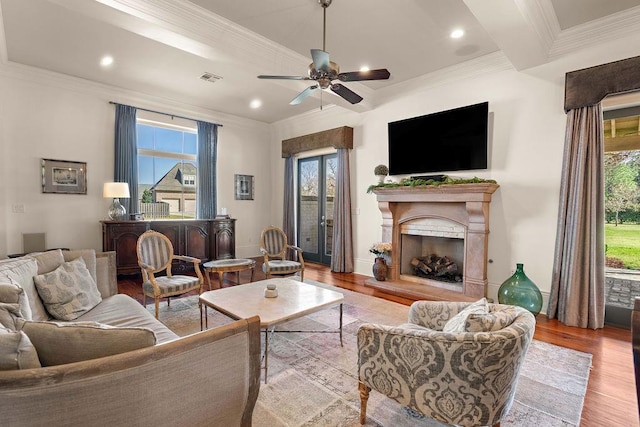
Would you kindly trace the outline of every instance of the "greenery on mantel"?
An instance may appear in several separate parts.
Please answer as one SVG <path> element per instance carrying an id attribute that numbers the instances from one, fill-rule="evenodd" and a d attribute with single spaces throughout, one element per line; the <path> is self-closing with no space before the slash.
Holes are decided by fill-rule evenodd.
<path id="1" fill-rule="evenodd" d="M 415 187 L 435 186 L 436 187 L 442 185 L 470 184 L 477 183 L 490 183 L 497 184 L 496 180 L 477 178 L 479 177 L 467 178 L 453 178 L 445 175 L 443 181 L 436 181 L 432 179 L 427 180 L 421 179 L 405 178 L 398 182 L 385 182 L 369 186 L 366 193 L 370 193 L 374 190 L 380 188 Z"/>

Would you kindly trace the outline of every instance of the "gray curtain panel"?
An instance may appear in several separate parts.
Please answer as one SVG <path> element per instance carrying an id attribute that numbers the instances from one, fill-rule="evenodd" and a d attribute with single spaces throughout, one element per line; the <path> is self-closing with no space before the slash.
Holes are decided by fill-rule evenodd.
<path id="1" fill-rule="evenodd" d="M 285 158 L 284 185 L 283 217 L 282 228 L 286 235 L 289 244 L 296 245 L 295 219 L 294 204 L 294 155 Z"/>
<path id="2" fill-rule="evenodd" d="M 216 179 L 217 169 L 216 165 L 217 151 L 217 139 L 218 125 L 206 122 L 197 121 L 198 137 L 198 163 L 197 174 L 197 217 L 200 219 L 210 219 L 215 218 L 217 209 Z"/>
<path id="3" fill-rule="evenodd" d="M 349 273 L 354 271 L 352 235 L 350 180 L 349 150 L 344 148 L 337 149 L 337 162 L 338 166 L 337 171 L 333 218 L 334 222 L 333 235 L 333 247 L 331 265 L 332 272 L 342 272 Z"/>
<path id="4" fill-rule="evenodd" d="M 115 104 L 115 145 L 114 182 L 127 182 L 129 185 L 130 195 L 129 199 L 120 199 L 121 204 L 125 207 L 127 213 L 138 212 L 138 173 L 137 150 L 136 113 L 136 108 L 130 106 Z"/>
<path id="5" fill-rule="evenodd" d="M 568 326 L 596 329 L 604 327 L 604 263 L 604 169 L 603 162 L 604 152 L 602 107 L 598 104 L 574 109 L 568 113 L 560 197 L 558 223 L 551 292 L 547 312 L 548 318 L 556 318 Z"/>

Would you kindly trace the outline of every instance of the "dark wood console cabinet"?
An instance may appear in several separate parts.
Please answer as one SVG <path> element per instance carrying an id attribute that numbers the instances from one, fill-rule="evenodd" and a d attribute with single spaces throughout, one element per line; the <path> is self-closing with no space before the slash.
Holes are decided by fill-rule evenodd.
<path id="1" fill-rule="evenodd" d="M 174 252 L 178 255 L 187 255 L 201 259 L 202 263 L 212 260 L 235 258 L 235 219 L 227 218 L 222 219 L 200 220 L 170 220 L 138 221 L 102 221 L 103 243 L 103 251 L 116 251 L 117 274 L 140 274 L 140 269 L 137 262 L 136 245 L 138 237 L 147 230 L 157 231 L 167 236 L 171 241 L 174 247 Z M 185 265 L 178 263 L 171 268 L 177 272 L 185 269 Z"/>

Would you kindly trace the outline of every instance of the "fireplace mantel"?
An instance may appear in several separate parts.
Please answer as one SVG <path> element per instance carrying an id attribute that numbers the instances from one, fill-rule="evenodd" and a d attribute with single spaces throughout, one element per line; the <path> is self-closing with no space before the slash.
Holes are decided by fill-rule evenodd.
<path id="1" fill-rule="evenodd" d="M 411 298 L 470 301 L 486 296 L 489 223 L 489 208 L 493 193 L 500 187 L 496 183 L 470 183 L 468 184 L 449 184 L 437 186 L 403 187 L 386 187 L 374 188 L 382 218 L 382 241 L 391 241 L 393 248 L 387 281 L 366 280 L 367 286 L 375 287 L 385 292 Z M 440 218 L 452 221 L 464 227 L 464 263 L 463 282 L 459 292 L 451 290 L 451 287 L 441 282 L 427 279 L 421 280 L 413 280 L 400 272 L 401 225 L 406 222 L 420 218 Z"/>

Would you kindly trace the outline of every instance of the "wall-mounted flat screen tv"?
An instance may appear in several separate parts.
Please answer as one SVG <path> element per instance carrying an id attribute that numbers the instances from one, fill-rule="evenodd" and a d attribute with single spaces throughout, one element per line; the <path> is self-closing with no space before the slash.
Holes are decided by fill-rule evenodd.
<path id="1" fill-rule="evenodd" d="M 413 174 L 425 174 L 440 172 L 487 169 L 488 125 L 488 102 L 482 103 L 388 123 L 388 137 L 389 169 L 390 175 Z"/>

